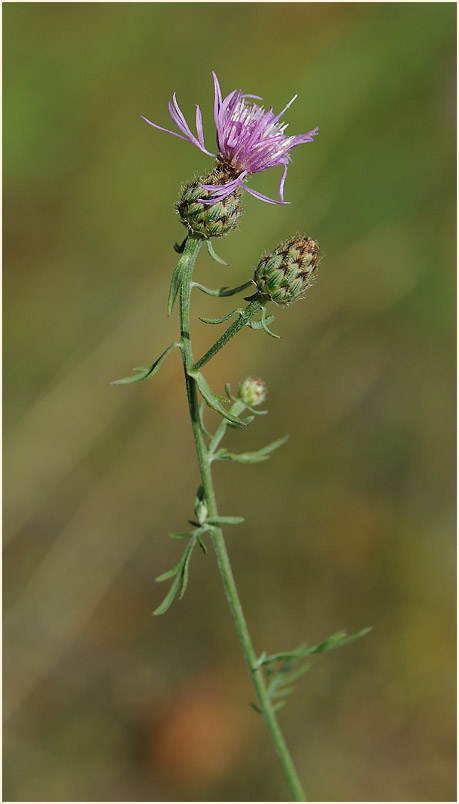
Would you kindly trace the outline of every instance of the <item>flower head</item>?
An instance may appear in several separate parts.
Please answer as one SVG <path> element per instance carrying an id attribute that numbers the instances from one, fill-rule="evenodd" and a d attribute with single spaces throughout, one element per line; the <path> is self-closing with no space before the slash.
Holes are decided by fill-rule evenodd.
<path id="1" fill-rule="evenodd" d="M 266 398 L 266 386 L 263 380 L 259 379 L 254 379 L 248 376 L 240 385 L 238 391 L 238 397 L 248 406 L 252 407 L 261 404 Z"/>
<path id="2" fill-rule="evenodd" d="M 268 110 L 253 101 L 260 100 L 258 96 L 243 94 L 241 90 L 235 90 L 223 99 L 216 74 L 213 73 L 215 92 L 214 113 L 218 150 L 218 154 L 214 154 L 207 150 L 204 143 L 201 111 L 197 104 L 196 109 L 196 125 L 197 137 L 192 133 L 178 104 L 174 92 L 173 101 L 169 103 L 170 116 L 181 133 L 177 133 L 161 127 L 144 118 L 146 122 L 156 128 L 188 141 L 210 156 L 216 156 L 228 174 L 228 180 L 220 185 L 202 185 L 209 193 L 209 198 L 201 199 L 204 204 L 212 204 L 225 198 L 240 187 L 246 190 L 254 196 L 269 203 L 284 203 L 283 192 L 288 166 L 291 161 L 290 151 L 300 144 L 313 141 L 313 137 L 318 134 L 318 127 L 304 135 L 288 136 L 284 132 L 288 124 L 280 122 L 283 115 L 297 97 L 292 99 L 279 114 L 274 115 L 272 107 Z M 269 198 L 249 188 L 245 183 L 248 176 L 276 166 L 284 166 L 279 185 L 279 201 Z"/>
<path id="3" fill-rule="evenodd" d="M 320 254 L 317 242 L 306 236 L 296 236 L 279 244 L 275 250 L 262 257 L 255 271 L 254 280 L 258 290 L 265 299 L 281 304 L 288 304 L 302 298 L 315 279 L 315 272 L 320 260 Z"/>

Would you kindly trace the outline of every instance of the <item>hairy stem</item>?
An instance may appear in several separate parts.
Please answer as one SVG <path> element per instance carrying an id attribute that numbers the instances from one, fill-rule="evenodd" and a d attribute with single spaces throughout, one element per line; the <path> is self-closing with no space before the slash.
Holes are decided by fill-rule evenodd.
<path id="1" fill-rule="evenodd" d="M 198 363 L 194 366 L 190 335 L 190 304 L 192 281 L 192 273 L 195 260 L 203 241 L 200 237 L 189 235 L 184 248 L 183 257 L 185 264 L 180 292 L 180 317 L 182 352 L 189 408 L 204 493 L 209 517 L 218 517 L 218 512 L 211 472 L 211 456 L 206 446 L 200 418 L 197 385 L 190 373 L 205 364 L 240 329 L 245 325 L 261 306 L 260 302 L 255 300 L 250 303 L 245 312 L 227 331 Z M 214 527 L 212 537 L 220 572 L 233 619 L 261 709 L 269 732 L 280 761 L 292 796 L 295 801 L 306 801 L 305 796 L 290 754 L 281 731 L 267 691 L 262 670 L 257 659 L 238 594 L 222 530 L 218 527 Z"/>
<path id="2" fill-rule="evenodd" d="M 199 370 L 223 348 L 231 338 L 235 335 L 262 309 L 263 305 L 262 301 L 257 298 L 250 302 L 246 309 L 241 313 L 234 323 L 230 325 L 220 338 L 216 342 L 206 353 L 203 357 L 198 360 L 194 367 L 195 370 Z"/>

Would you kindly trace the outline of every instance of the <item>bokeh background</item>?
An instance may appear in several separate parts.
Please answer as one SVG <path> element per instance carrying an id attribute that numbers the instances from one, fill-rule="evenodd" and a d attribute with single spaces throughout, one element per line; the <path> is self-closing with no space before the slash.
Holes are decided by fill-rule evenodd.
<path id="1" fill-rule="evenodd" d="M 273 207 L 247 196 L 239 231 L 217 245 L 230 268 L 218 266 L 204 253 L 197 266 L 198 279 L 214 287 L 245 282 L 263 251 L 298 230 L 318 239 L 324 255 L 318 282 L 303 302 L 278 312 L 274 326 L 282 341 L 247 329 L 207 368 L 206 375 L 217 392 L 250 374 L 263 377 L 269 386 L 268 416 L 258 418 L 248 432 L 231 432 L 228 443 L 234 450 L 256 448 L 288 432 L 292 438 L 270 461 L 256 466 L 217 465 L 216 482 L 221 512 L 245 516 L 245 524 L 228 532 L 229 550 L 257 650 L 277 651 L 320 640 L 340 629 L 375 628 L 363 641 L 318 658 L 279 717 L 311 800 L 455 800 L 455 543 L 455 340 L 455 4 L 233 3 L 5 3 L 4 11 L 4 254 L 5 344 L 4 465 L 5 521 L 4 594 L 4 798 L 8 800 L 286 800 L 288 793 L 261 720 L 248 705 L 253 695 L 212 555 L 194 554 L 186 597 L 162 618 L 150 617 L 166 590 L 152 580 L 177 562 L 182 546 L 166 536 L 187 526 L 198 480 L 178 354 L 172 353 L 153 381 L 130 387 L 111 387 L 108 382 L 154 360 L 177 334 L 177 316 L 165 316 L 166 293 L 176 257 L 171 246 L 185 234 L 173 210 L 181 183 L 210 169 L 211 160 L 184 142 L 151 129 L 140 120 L 141 113 L 168 128 L 167 103 L 174 90 L 188 118 L 201 103 L 208 148 L 214 142 L 212 68 L 218 72 L 224 93 L 241 86 L 279 111 L 295 92 L 300 96 L 287 114 L 292 134 L 321 125 L 317 142 L 296 149 L 285 188 L 291 206 Z M 231 300 L 194 299 L 196 354 L 208 346 L 220 330 L 197 322 L 197 315 L 220 316 L 231 310 Z M 275 194 L 279 170 L 252 178 L 253 188 Z"/>

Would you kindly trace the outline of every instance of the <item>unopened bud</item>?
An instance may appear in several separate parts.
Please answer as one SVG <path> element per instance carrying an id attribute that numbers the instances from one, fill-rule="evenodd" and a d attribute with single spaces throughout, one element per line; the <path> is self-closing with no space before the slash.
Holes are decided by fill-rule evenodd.
<path id="1" fill-rule="evenodd" d="M 182 222 L 192 231 L 204 237 L 220 237 L 226 235 L 235 228 L 242 211 L 241 198 L 242 192 L 240 188 L 223 199 L 212 204 L 203 204 L 200 199 L 206 200 L 211 198 L 211 191 L 204 189 L 201 185 L 222 185 L 235 177 L 229 172 L 227 168 L 217 165 L 210 175 L 193 181 L 186 185 L 177 207 L 178 212 Z"/>
<path id="2" fill-rule="evenodd" d="M 244 380 L 239 386 L 238 395 L 241 400 L 247 405 L 251 407 L 256 406 L 263 403 L 266 398 L 266 384 L 260 379 L 254 379 L 250 377 Z"/>
<path id="3" fill-rule="evenodd" d="M 313 282 L 315 270 L 320 260 L 319 246 L 312 238 L 296 236 L 282 243 L 272 252 L 264 256 L 260 261 L 255 271 L 254 280 L 259 291 L 265 299 L 273 301 L 279 304 L 287 304 L 302 298 L 306 291 Z"/>

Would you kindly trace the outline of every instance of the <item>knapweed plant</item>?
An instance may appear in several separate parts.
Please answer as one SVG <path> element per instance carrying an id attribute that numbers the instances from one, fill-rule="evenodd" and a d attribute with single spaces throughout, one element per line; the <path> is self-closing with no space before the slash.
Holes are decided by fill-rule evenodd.
<path id="1" fill-rule="evenodd" d="M 168 354 L 176 348 L 181 352 L 190 415 L 201 479 L 196 495 L 190 531 L 170 534 L 172 538 L 185 541 L 185 551 L 175 567 L 159 576 L 156 581 L 171 581 L 169 591 L 154 613 L 164 615 L 176 597 L 182 598 L 187 586 L 192 553 L 197 546 L 207 555 L 209 543 L 214 549 L 230 609 L 257 697 L 252 705 L 264 718 L 294 800 L 307 800 L 275 714 L 292 690 L 292 685 L 308 668 L 313 655 L 345 644 L 362 635 L 366 630 L 349 637 L 341 631 L 315 646 L 301 645 L 298 649 L 269 655 L 255 652 L 233 575 L 223 533 L 224 527 L 237 525 L 244 520 L 239 516 L 220 515 L 217 505 L 212 474 L 214 464 L 219 461 L 249 464 L 266 460 L 288 437 L 283 437 L 257 450 L 236 454 L 226 449 L 222 442 L 229 428 L 245 428 L 263 411 L 258 409 L 267 396 L 263 380 L 248 378 L 241 382 L 235 396 L 227 383 L 225 397 L 214 392 L 202 372 L 207 363 L 240 331 L 247 328 L 278 338 L 269 328 L 273 320 L 273 305 L 288 305 L 302 298 L 314 281 L 320 259 L 318 244 L 306 235 L 295 235 L 287 238 L 261 258 L 252 277 L 238 287 L 211 289 L 192 279 L 195 262 L 203 243 L 217 262 L 223 262 L 214 251 L 211 239 L 226 236 L 236 228 L 242 209 L 243 190 L 270 204 L 284 204 L 283 190 L 292 149 L 301 144 L 313 142 L 319 128 L 298 136 L 287 136 L 283 115 L 295 98 L 277 115 L 256 103 L 259 97 L 234 90 L 223 99 L 217 77 L 213 74 L 215 91 L 214 112 L 218 153 L 214 154 L 205 147 L 200 107 L 196 105 L 196 135 L 192 133 L 174 95 L 169 105 L 170 116 L 179 133 L 166 129 L 144 118 L 153 127 L 189 142 L 217 161 L 207 176 L 193 180 L 184 187 L 177 205 L 178 214 L 187 231 L 183 244 L 173 246 L 181 256 L 172 275 L 167 307 L 169 315 L 179 298 L 180 320 L 180 338 L 169 345 L 153 364 L 136 368 L 133 376 L 118 380 L 116 384 L 130 384 L 153 377 Z M 221 318 L 201 318 L 206 324 L 217 325 L 233 319 L 226 330 L 206 353 L 197 359 L 193 355 L 190 320 L 190 303 L 193 289 L 215 297 L 229 297 L 250 289 L 246 305 Z M 277 199 L 271 199 L 252 189 L 247 183 L 252 175 L 277 166 L 283 166 Z M 206 405 L 217 412 L 222 418 L 215 432 L 210 434 L 203 421 Z"/>

